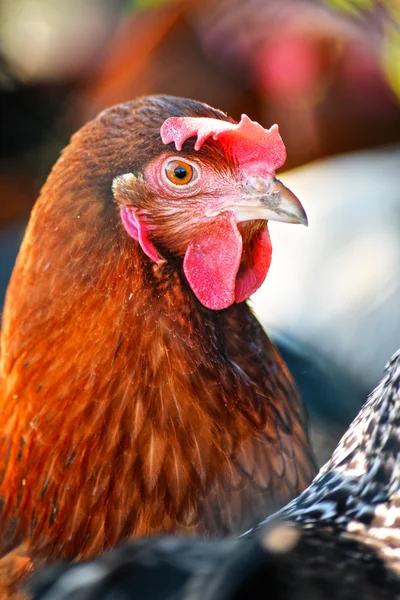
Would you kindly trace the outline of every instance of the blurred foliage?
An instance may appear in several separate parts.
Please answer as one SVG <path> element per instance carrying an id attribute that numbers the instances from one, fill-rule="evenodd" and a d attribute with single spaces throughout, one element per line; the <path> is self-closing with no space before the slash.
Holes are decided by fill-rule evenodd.
<path id="1" fill-rule="evenodd" d="M 379 16 L 379 21 L 384 25 L 384 39 L 381 52 L 382 62 L 382 66 L 385 72 L 391 87 L 400 100 L 400 0 L 324 0 L 326 4 L 350 16 L 361 18 L 365 17 L 367 13 L 372 15 L 375 11 Z"/>
<path id="2" fill-rule="evenodd" d="M 179 1 L 180 0 L 129 0 L 129 4 L 133 9 L 138 10 L 148 9 L 160 7 Z"/>
<path id="3" fill-rule="evenodd" d="M 384 68 L 391 86 L 394 91 L 400 100 L 400 31 L 398 28 L 388 25 L 383 49 L 383 62 Z"/>
<path id="4" fill-rule="evenodd" d="M 379 14 L 378 20 L 387 21 L 384 27 L 385 35 L 381 51 L 382 59 L 382 66 L 385 72 L 390 85 L 400 100 L 400 0 L 324 0 L 325 4 L 329 5 L 333 9 L 345 14 L 349 17 L 361 19 L 367 15 L 371 15 L 375 12 Z M 127 0 L 133 10 L 144 10 L 159 7 L 179 1 L 180 0 Z M 187 3 L 193 0 L 186 0 Z"/>
<path id="5" fill-rule="evenodd" d="M 372 8 L 374 3 L 373 0 L 325 0 L 326 3 L 343 12 L 348 12 L 346 13 L 357 15 L 360 11 Z"/>

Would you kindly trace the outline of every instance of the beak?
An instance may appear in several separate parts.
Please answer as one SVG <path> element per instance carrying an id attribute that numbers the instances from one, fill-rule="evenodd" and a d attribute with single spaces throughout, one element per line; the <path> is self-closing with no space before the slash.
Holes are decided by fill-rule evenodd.
<path id="1" fill-rule="evenodd" d="M 241 198 L 233 203 L 230 208 L 234 210 L 236 217 L 238 223 L 244 221 L 261 219 L 308 225 L 307 215 L 302 205 L 296 196 L 276 178 L 269 180 L 259 177 L 251 177 L 246 181 L 243 194 Z"/>

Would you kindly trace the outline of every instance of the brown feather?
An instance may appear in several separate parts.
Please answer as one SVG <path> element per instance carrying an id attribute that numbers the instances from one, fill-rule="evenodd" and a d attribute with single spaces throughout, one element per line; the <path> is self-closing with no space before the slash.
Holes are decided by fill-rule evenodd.
<path id="1" fill-rule="evenodd" d="M 139 173 L 144 163 L 163 149 L 158 130 L 167 116 L 191 114 L 226 119 L 223 114 L 198 103 L 166 98 L 138 100 L 106 111 L 78 132 L 52 171 L 34 209 L 7 293 L 1 342 L 0 425 L 2 433 L 0 498 L 2 502 L 0 551 L 3 555 L 25 541 L 31 555 L 49 560 L 93 556 L 130 537 L 172 532 L 193 535 L 218 535 L 239 530 L 250 516 L 282 504 L 308 485 L 315 471 L 302 405 L 288 371 L 245 302 L 218 312 L 207 310 L 196 299 L 183 276 L 181 258 L 173 256 L 159 266 L 149 260 L 123 228 L 111 192 L 112 178 L 126 172 Z M 204 160 L 213 160 L 219 154 L 210 142 L 200 152 Z"/>

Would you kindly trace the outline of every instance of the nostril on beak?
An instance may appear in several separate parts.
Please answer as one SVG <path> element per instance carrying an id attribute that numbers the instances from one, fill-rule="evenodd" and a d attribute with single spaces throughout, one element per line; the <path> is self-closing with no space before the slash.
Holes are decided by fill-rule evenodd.
<path id="1" fill-rule="evenodd" d="M 271 183 L 260 177 L 254 176 L 248 178 L 245 183 L 245 188 L 247 193 L 251 194 L 262 195 L 270 193 Z"/>

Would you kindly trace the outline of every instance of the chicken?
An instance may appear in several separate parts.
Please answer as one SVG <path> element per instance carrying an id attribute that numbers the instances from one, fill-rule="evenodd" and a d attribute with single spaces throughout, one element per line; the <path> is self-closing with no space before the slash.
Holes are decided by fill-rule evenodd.
<path id="1" fill-rule="evenodd" d="M 272 255 L 267 219 L 306 224 L 306 215 L 299 201 L 273 174 L 285 161 L 285 149 L 276 125 L 268 131 L 244 116 L 238 125 L 218 110 L 188 99 L 158 96 L 144 98 L 106 110 L 77 133 L 52 170 L 32 213 L 6 296 L 1 343 L 0 414 L 1 443 L 1 554 L 11 553 L 16 546 L 37 564 L 60 558 L 90 558 L 128 538 L 165 533 L 211 536 L 241 530 L 246 520 L 267 505 L 280 506 L 307 486 L 315 471 L 302 404 L 285 365 L 245 302 L 266 277 Z"/>
<path id="2" fill-rule="evenodd" d="M 308 489 L 286 507 L 237 540 L 231 538 L 215 541 L 185 540 L 167 537 L 133 542 L 109 553 L 94 562 L 54 568 L 40 575 L 34 585 L 34 600 L 83 600 L 112 598 L 116 600 L 142 599 L 163 600 L 229 600 L 264 599 L 267 595 L 277 600 L 358 600 L 395 600 L 400 592 L 400 350 L 387 366 L 386 374 L 342 439 L 329 462 L 325 465 Z"/>

